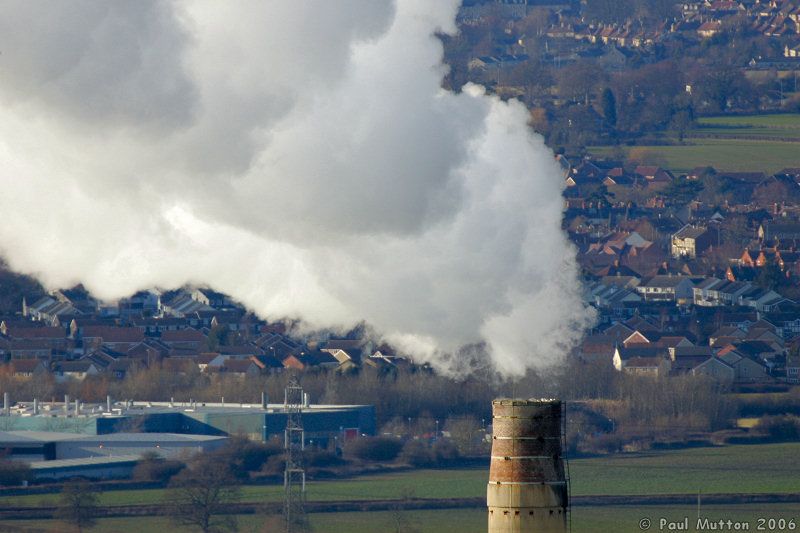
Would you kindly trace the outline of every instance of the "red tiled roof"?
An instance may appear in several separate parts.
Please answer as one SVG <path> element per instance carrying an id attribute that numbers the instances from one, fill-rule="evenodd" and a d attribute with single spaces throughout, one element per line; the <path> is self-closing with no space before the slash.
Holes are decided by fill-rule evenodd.
<path id="1" fill-rule="evenodd" d="M 160 338 L 162 342 L 168 343 L 173 342 L 206 342 L 207 337 L 197 330 L 192 328 L 188 328 L 186 329 L 173 331 L 169 330 L 162 333 Z"/>
<path id="2" fill-rule="evenodd" d="M 131 327 L 90 326 L 82 327 L 82 338 L 101 338 L 103 342 L 112 343 L 116 342 L 123 343 L 134 343 L 144 341 L 144 334 L 139 328 Z"/>
<path id="3" fill-rule="evenodd" d="M 15 339 L 64 339 L 67 337 L 64 329 L 57 327 L 13 327 L 8 329 L 8 336 Z"/>

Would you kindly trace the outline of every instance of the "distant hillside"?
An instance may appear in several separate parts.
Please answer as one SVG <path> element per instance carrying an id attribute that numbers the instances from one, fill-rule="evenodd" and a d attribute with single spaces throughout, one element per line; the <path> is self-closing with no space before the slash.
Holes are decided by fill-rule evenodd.
<path id="1" fill-rule="evenodd" d="M 45 294 L 45 290 L 37 281 L 30 277 L 25 275 L 21 275 L 10 271 L 4 261 L 0 260 L 0 314 L 11 314 L 17 312 L 21 312 L 21 303 L 23 296 L 27 297 L 29 302 L 32 302 Z"/>

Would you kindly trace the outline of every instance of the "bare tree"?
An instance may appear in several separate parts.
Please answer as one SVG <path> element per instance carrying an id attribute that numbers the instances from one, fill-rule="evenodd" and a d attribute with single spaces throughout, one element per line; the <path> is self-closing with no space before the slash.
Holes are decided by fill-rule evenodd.
<path id="1" fill-rule="evenodd" d="M 417 522 L 413 516 L 409 514 L 405 508 L 408 503 L 416 497 L 413 487 L 405 487 L 401 490 L 400 499 L 391 511 L 391 529 L 393 533 L 419 533 L 421 530 Z"/>
<path id="2" fill-rule="evenodd" d="M 169 498 L 172 504 L 172 515 L 176 522 L 186 526 L 195 527 L 204 533 L 214 533 L 237 530 L 235 515 L 223 514 L 230 503 L 237 501 L 240 495 L 236 480 L 227 467 L 226 463 L 211 457 L 201 456 L 188 467 L 172 478 Z"/>
<path id="3" fill-rule="evenodd" d="M 90 483 L 84 480 L 78 480 L 65 483 L 60 496 L 59 503 L 56 513 L 56 517 L 73 526 L 78 533 L 93 527 L 96 523 L 95 516 L 98 505 L 98 494 L 94 489 Z"/>

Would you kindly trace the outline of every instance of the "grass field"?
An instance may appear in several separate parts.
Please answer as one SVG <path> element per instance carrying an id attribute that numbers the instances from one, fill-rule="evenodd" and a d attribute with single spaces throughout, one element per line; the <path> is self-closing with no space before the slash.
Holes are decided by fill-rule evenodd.
<path id="1" fill-rule="evenodd" d="M 663 161 L 667 168 L 674 173 L 684 173 L 698 166 L 712 166 L 718 170 L 729 171 L 762 171 L 773 174 L 784 167 L 800 167 L 800 142 L 767 141 L 734 139 L 688 139 L 684 145 L 659 146 L 635 146 L 635 150 L 649 154 L 647 157 L 659 162 Z M 589 147 L 591 153 L 601 156 L 612 156 L 613 147 Z M 633 148 L 625 147 L 624 151 L 629 152 Z"/>
<path id="2" fill-rule="evenodd" d="M 800 114 L 779 114 L 775 115 L 731 116 L 700 118 L 697 127 L 690 133 L 696 133 L 754 137 L 793 137 L 800 138 Z"/>
<path id="3" fill-rule="evenodd" d="M 762 171 L 773 173 L 783 168 L 800 166 L 800 114 L 774 114 L 764 115 L 708 117 L 699 119 L 696 127 L 690 131 L 684 144 L 667 146 L 640 146 L 623 148 L 628 152 L 632 150 L 641 156 L 643 151 L 648 155 L 644 158 L 664 163 L 673 172 L 685 172 L 695 167 L 710 165 L 725 171 Z M 602 156 L 611 156 L 612 147 L 589 147 L 589 152 Z M 718 136 L 721 138 L 692 138 L 692 134 Z"/>
<path id="4" fill-rule="evenodd" d="M 796 492 L 800 486 L 800 462 L 792 460 L 800 454 L 800 443 L 760 444 L 652 452 L 573 460 L 570 464 L 573 495 L 634 495 L 696 493 Z M 416 498 L 450 498 L 479 497 L 484 495 L 488 473 L 484 468 L 444 470 L 419 470 L 358 477 L 353 479 L 310 482 L 308 486 L 308 499 L 314 501 L 403 498 L 411 491 Z M 105 506 L 161 503 L 164 499 L 164 491 L 160 489 L 109 491 L 101 494 L 101 504 Z M 247 486 L 242 489 L 243 501 L 279 501 L 283 494 L 281 486 Z M 0 505 L 55 505 L 59 496 L 55 494 L 0 497 Z"/>
<path id="5" fill-rule="evenodd" d="M 714 448 L 703 448 L 611 456 L 603 458 L 575 460 L 570 463 L 573 495 L 628 494 L 634 495 L 702 492 L 706 493 L 787 492 L 796 492 L 799 486 L 800 466 L 794 459 L 800 451 L 800 443 L 783 443 L 779 444 L 729 446 Z"/>
<path id="6" fill-rule="evenodd" d="M 418 533 L 486 533 L 486 511 L 482 509 L 458 509 L 402 512 L 319 513 L 310 515 L 313 531 L 319 533 L 350 533 L 354 532 L 395 533 L 399 522 L 403 522 L 413 527 Z M 640 531 L 639 521 L 646 518 L 653 524 L 651 530 L 658 531 L 660 518 L 675 522 L 688 516 L 690 524 L 689 532 L 694 530 L 697 514 L 697 507 L 660 506 L 656 507 L 575 507 L 572 512 L 572 531 L 576 533 L 632 533 Z M 700 513 L 701 517 L 750 522 L 752 532 L 757 530 L 757 518 L 800 519 L 800 504 L 776 505 L 701 506 Z M 92 533 L 137 533 L 141 531 L 167 531 L 179 533 L 188 533 L 193 530 L 178 527 L 168 519 L 159 517 L 121 518 L 99 520 L 96 527 L 92 529 Z M 64 525 L 55 521 L 8 521 L 0 524 L 0 531 L 23 533 L 54 533 L 63 531 Z M 256 515 L 246 515 L 238 517 L 240 533 L 259 533 L 263 531 L 264 517 Z"/>

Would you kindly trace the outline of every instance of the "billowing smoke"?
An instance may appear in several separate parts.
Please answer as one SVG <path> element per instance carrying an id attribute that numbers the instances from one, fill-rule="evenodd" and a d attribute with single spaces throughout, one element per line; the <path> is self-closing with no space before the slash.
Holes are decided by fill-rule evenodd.
<path id="1" fill-rule="evenodd" d="M 388 341 L 449 371 L 463 369 L 457 354 L 461 346 L 485 346 L 497 370 L 507 375 L 555 363 L 576 340 L 592 317 L 581 302 L 572 249 L 560 229 L 562 179 L 550 151 L 526 125 L 527 111 L 517 102 L 503 102 L 472 85 L 457 94 L 440 89 L 445 68 L 436 31 L 453 32 L 457 0 L 377 0 L 224 2 L 117 2 L 24 0 L 7 4 L 0 20 L 0 206 L 0 252 L 14 269 L 36 275 L 51 288 L 81 283 L 101 298 L 114 299 L 144 288 L 202 284 L 229 293 L 269 320 L 297 316 L 310 328 L 345 328 L 364 320 Z"/>

